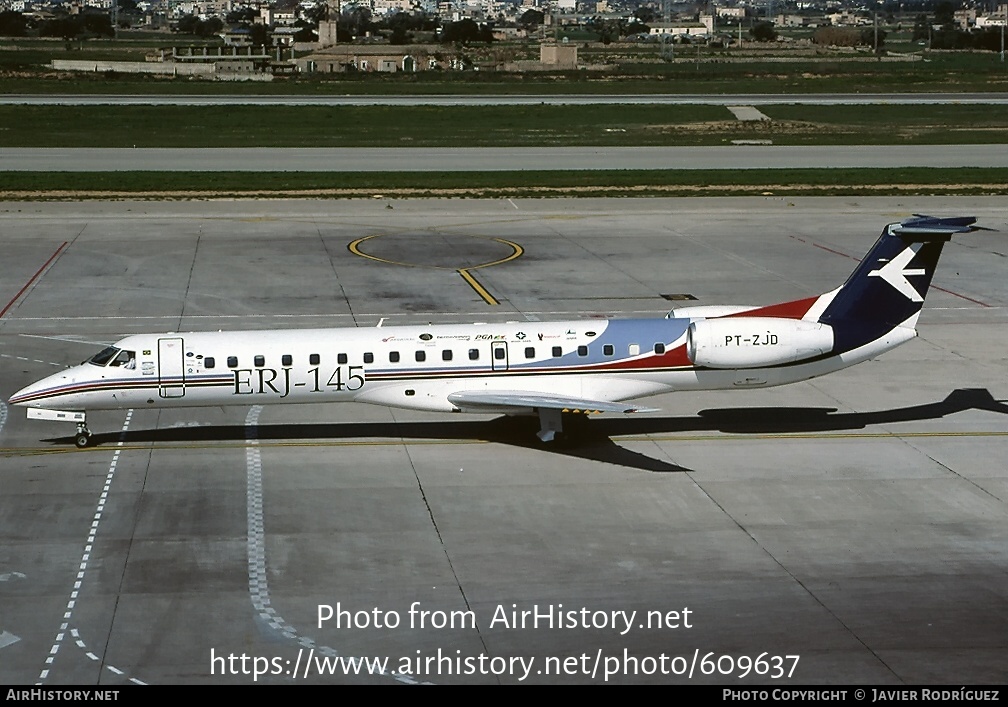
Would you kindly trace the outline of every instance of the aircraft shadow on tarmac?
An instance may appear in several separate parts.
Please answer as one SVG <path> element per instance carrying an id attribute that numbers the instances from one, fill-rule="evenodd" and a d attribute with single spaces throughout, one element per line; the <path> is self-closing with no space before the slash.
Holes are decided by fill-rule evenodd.
<path id="1" fill-rule="evenodd" d="M 837 412 L 836 408 L 806 407 L 754 407 L 706 409 L 694 415 L 658 417 L 586 418 L 572 416 L 564 421 L 565 435 L 555 443 L 543 444 L 537 439 L 538 419 L 533 417 L 502 417 L 485 421 L 389 422 L 265 424 L 253 428 L 240 425 L 186 427 L 94 434 L 92 444 L 164 442 L 187 442 L 308 439 L 331 440 L 363 438 L 461 440 L 484 441 L 608 463 L 653 472 L 681 472 L 690 470 L 676 464 L 624 448 L 614 442 L 612 437 L 666 433 L 719 432 L 738 435 L 831 432 L 863 429 L 876 425 L 937 419 L 972 409 L 1008 414 L 1008 401 L 995 400 L 988 389 L 956 389 L 940 401 L 920 405 L 869 412 Z M 55 444 L 73 444 L 73 436 L 43 440 Z"/>

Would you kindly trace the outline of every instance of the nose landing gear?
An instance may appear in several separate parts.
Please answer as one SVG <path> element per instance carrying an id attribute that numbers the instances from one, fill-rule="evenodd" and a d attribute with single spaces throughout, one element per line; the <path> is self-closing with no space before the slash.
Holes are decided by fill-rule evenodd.
<path id="1" fill-rule="evenodd" d="M 27 408 L 27 419 L 67 422 L 76 422 L 77 430 L 74 440 L 77 447 L 82 449 L 88 446 L 91 442 L 92 433 L 87 427 L 85 411 L 75 411 L 53 410 L 41 408 Z"/>
<path id="2" fill-rule="evenodd" d="M 87 427 L 85 422 L 78 422 L 77 427 L 77 432 L 75 436 L 75 444 L 78 448 L 83 449 L 90 445 L 92 434 L 91 432 Z"/>

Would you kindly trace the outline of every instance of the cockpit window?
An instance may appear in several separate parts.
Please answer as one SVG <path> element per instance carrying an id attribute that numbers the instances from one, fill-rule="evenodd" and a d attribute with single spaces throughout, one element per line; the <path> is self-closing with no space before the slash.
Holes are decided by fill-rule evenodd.
<path id="1" fill-rule="evenodd" d="M 127 369 L 135 369 L 135 352 L 127 350 L 120 350 L 117 356 L 113 359 L 109 365 L 112 367 L 119 367 Z"/>
<path id="2" fill-rule="evenodd" d="M 113 359 L 120 350 L 114 346 L 109 346 L 91 358 L 87 362 L 97 366 L 103 366 L 107 365 L 109 361 Z"/>

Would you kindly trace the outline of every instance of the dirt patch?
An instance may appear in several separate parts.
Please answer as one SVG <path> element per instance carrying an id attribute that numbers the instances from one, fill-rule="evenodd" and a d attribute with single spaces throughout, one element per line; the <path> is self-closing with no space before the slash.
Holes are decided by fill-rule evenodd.
<path id="1" fill-rule="evenodd" d="M 805 136 L 829 134 L 834 135 L 856 134 L 859 130 L 842 126 L 804 121 L 782 120 L 743 121 L 735 119 L 720 121 L 708 121 L 680 124 L 644 125 L 641 132 L 655 134 L 681 134 L 722 136 L 726 134 L 765 135 L 798 135 Z"/>
<path id="2" fill-rule="evenodd" d="M 995 195 L 1008 193 L 1008 183 L 907 184 L 848 185 L 774 184 L 746 185 L 656 185 L 602 186 L 429 188 L 351 189 L 330 188 L 316 189 L 233 191 L 155 191 L 69 190 L 35 191 L 18 190 L 0 191 L 0 199 L 8 201 L 147 200 L 182 200 L 287 199 L 329 199 L 464 198 L 551 197 L 602 196 L 653 196 L 802 195 L 895 195 L 904 194 L 937 195 Z"/>

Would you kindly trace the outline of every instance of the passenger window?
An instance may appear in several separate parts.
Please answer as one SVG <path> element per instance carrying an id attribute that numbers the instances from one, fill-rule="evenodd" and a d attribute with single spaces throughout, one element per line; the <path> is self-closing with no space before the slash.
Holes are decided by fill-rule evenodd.
<path id="1" fill-rule="evenodd" d="M 450 349 L 442 350 L 442 361 L 451 361 L 453 357 L 453 353 Z"/>
<path id="2" fill-rule="evenodd" d="M 498 360 L 503 360 L 506 354 L 505 349 L 501 348 L 495 348 L 494 351 L 494 358 Z"/>
<path id="3" fill-rule="evenodd" d="M 525 356 L 527 359 L 531 359 L 535 357 L 535 347 L 525 347 Z"/>
<path id="4" fill-rule="evenodd" d="M 282 361 L 282 366 L 292 366 L 292 355 L 286 354 L 282 356 L 281 363 Z"/>
<path id="5" fill-rule="evenodd" d="M 665 354 L 665 345 L 662 343 L 654 343 L 654 354 Z"/>
<path id="6" fill-rule="evenodd" d="M 265 363 L 265 359 L 263 355 L 255 355 L 254 358 L 254 365 L 259 368 L 264 367 Z"/>
<path id="7" fill-rule="evenodd" d="M 372 352 L 365 352 L 363 358 L 364 363 L 369 364 L 373 363 L 374 359 L 374 356 Z"/>
<path id="8" fill-rule="evenodd" d="M 230 368 L 237 368 L 238 364 L 238 360 L 236 356 L 229 356 L 227 359 L 227 366 Z"/>
<path id="9" fill-rule="evenodd" d="M 215 359 L 212 357 L 204 357 L 204 368 L 211 369 L 215 367 Z"/>
<path id="10" fill-rule="evenodd" d="M 552 346 L 552 355 L 557 358 L 562 357 L 562 347 L 558 346 L 554 346 L 553 348 Z"/>
<path id="11" fill-rule="evenodd" d="M 479 349 L 469 349 L 468 356 L 470 360 L 474 361 L 479 359 Z"/>
<path id="12" fill-rule="evenodd" d="M 637 356 L 640 352 L 640 348 L 639 344 L 634 343 L 629 345 L 628 349 L 629 355 L 633 356 Z"/>
<path id="13" fill-rule="evenodd" d="M 578 356 L 584 357 L 588 356 L 588 346 L 584 345 L 580 345 L 577 349 Z"/>
<path id="14" fill-rule="evenodd" d="M 337 358 L 337 363 L 341 365 L 348 363 L 348 357 L 346 353 L 338 353 Z"/>
<path id="15" fill-rule="evenodd" d="M 309 355 L 309 361 L 310 365 L 318 365 L 320 362 L 320 354 L 314 353 Z"/>
<path id="16" fill-rule="evenodd" d="M 425 361 L 426 357 L 426 352 L 422 350 L 415 351 L 415 359 L 417 362 L 421 362 Z"/>
<path id="17" fill-rule="evenodd" d="M 614 356 L 614 346 L 610 344 L 603 345 L 603 354 L 606 356 Z"/>
<path id="18" fill-rule="evenodd" d="M 396 351 L 389 352 L 389 361 L 393 363 L 399 362 L 400 358 L 400 354 Z"/>

